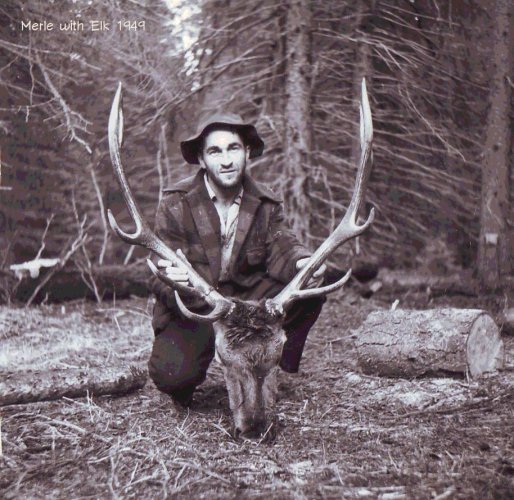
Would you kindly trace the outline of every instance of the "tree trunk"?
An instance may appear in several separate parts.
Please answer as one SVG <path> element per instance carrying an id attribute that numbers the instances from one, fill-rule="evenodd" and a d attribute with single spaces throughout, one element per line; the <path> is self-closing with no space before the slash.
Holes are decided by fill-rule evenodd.
<path id="1" fill-rule="evenodd" d="M 473 377 L 501 368 L 504 361 L 504 347 L 496 324 L 487 312 L 481 310 L 463 309 L 435 309 L 419 311 L 408 310 L 380 311 L 372 312 L 354 334 L 359 363 L 365 373 L 394 377 L 415 377 L 432 374 L 468 374 Z"/>
<path id="2" fill-rule="evenodd" d="M 55 369 L 42 371 L 22 372 L 11 373 L 7 376 L 3 375 L 0 384 L 0 406 L 16 404 L 24 404 L 32 402 L 54 400 L 64 397 L 76 398 L 84 397 L 88 394 L 97 396 L 102 395 L 122 395 L 143 388 L 147 379 L 146 370 L 132 366 L 124 366 L 122 367 L 94 367 L 87 369 Z"/>
<path id="3" fill-rule="evenodd" d="M 212 6 L 212 14 L 211 22 L 213 31 L 218 31 L 219 35 L 214 42 L 212 49 L 214 53 L 219 52 L 210 66 L 206 67 L 205 79 L 213 81 L 205 90 L 203 94 L 203 110 L 219 110 L 232 100 L 233 96 L 232 90 L 234 86 L 233 81 L 233 73 L 230 69 L 230 63 L 238 57 L 238 45 L 234 43 L 232 31 L 236 32 L 239 24 L 232 22 L 230 30 L 223 29 L 227 22 L 227 18 L 223 13 L 232 8 L 230 0 L 216 0 Z"/>
<path id="4" fill-rule="evenodd" d="M 508 221 L 510 209 L 509 190 L 510 174 L 509 176 L 511 125 L 510 115 L 512 60 L 512 0 L 496 0 L 495 4 L 493 36 L 494 43 L 493 52 L 490 102 L 482 174 L 481 221 L 477 268 L 481 284 L 487 289 L 495 289 L 501 284 L 502 278 L 510 272 Z"/>
<path id="5" fill-rule="evenodd" d="M 310 84 L 311 76 L 311 63 L 310 59 L 311 47 L 311 9 L 309 0 L 290 0 L 288 7 L 286 25 L 287 67 L 285 119 L 285 142 L 284 151 L 285 175 L 287 188 L 284 193 L 286 212 L 291 224 L 291 228 L 302 242 L 307 243 L 310 221 L 309 177 L 311 166 L 312 134 L 311 121 L 311 108 L 310 104 L 311 96 Z"/>

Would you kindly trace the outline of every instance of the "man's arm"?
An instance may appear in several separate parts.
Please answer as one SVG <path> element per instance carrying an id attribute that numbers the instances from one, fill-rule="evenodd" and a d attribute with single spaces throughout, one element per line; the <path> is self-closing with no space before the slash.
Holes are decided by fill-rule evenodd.
<path id="1" fill-rule="evenodd" d="M 156 215 L 154 231 L 159 238 L 168 246 L 175 251 L 180 248 L 183 248 L 186 243 L 185 234 L 182 226 L 177 219 L 180 218 L 180 200 L 177 193 L 172 194 L 164 197 L 159 204 Z M 175 300 L 173 290 L 152 274 L 148 282 L 148 290 L 155 294 L 159 301 L 171 308 L 175 308 Z M 159 256 L 152 255 L 152 260 L 158 267 L 162 268 Z"/>
<path id="2" fill-rule="evenodd" d="M 267 248 L 267 264 L 268 274 L 272 277 L 285 283 L 289 282 L 296 274 L 298 270 L 297 263 L 300 259 L 311 256 L 311 254 L 298 240 L 292 231 L 287 227 L 283 210 L 282 205 L 276 205 L 271 214 L 266 244 Z"/>

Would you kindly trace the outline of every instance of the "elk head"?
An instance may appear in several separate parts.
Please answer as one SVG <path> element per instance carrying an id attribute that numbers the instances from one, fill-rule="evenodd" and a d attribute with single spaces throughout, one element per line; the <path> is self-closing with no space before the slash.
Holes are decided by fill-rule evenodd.
<path id="1" fill-rule="evenodd" d="M 216 336 L 216 358 L 221 363 L 229 397 L 229 402 L 233 417 L 235 435 L 250 438 L 258 438 L 273 426 L 273 414 L 277 389 L 277 373 L 284 343 L 286 339 L 282 326 L 282 316 L 270 313 L 266 308 L 264 302 L 234 300 L 234 308 L 232 313 L 213 324 Z"/>
<path id="2" fill-rule="evenodd" d="M 360 111 L 360 127 L 361 153 L 353 195 L 346 214 L 335 230 L 312 255 L 307 263 L 276 297 L 259 301 L 244 301 L 225 297 L 199 275 L 181 252 L 174 252 L 152 231 L 142 216 L 130 190 L 120 159 L 120 150 L 123 128 L 123 117 L 121 105 L 121 82 L 118 87 L 111 109 L 108 131 L 111 160 L 127 206 L 136 226 L 135 232 L 131 234 L 124 232 L 117 224 L 110 210 L 108 214 L 110 225 L 120 238 L 132 245 L 141 245 L 166 260 L 179 261 L 187 268 L 191 286 L 185 286 L 171 280 L 148 259 L 150 270 L 166 284 L 173 288 L 178 307 L 184 316 L 193 320 L 212 323 L 216 336 L 216 359 L 222 364 L 234 422 L 235 434 L 244 437 L 254 438 L 266 433 L 272 423 L 276 389 L 276 375 L 286 337 L 282 325 L 287 309 L 293 301 L 327 294 L 340 288 L 349 280 L 351 270 L 336 283 L 312 289 L 302 289 L 315 272 L 340 245 L 364 232 L 374 220 L 374 208 L 363 225 L 357 224 L 357 215 L 364 198 L 371 167 L 372 122 L 365 82 L 363 79 Z M 188 309 L 181 299 L 179 292 L 202 298 L 213 310 L 206 315 L 200 315 Z"/>

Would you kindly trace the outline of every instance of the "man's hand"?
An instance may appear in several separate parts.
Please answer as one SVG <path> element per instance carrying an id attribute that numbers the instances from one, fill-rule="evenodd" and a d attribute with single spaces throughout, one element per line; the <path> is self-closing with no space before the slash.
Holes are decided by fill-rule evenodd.
<path id="1" fill-rule="evenodd" d="M 315 288 L 321 286 L 324 278 L 324 274 L 327 268 L 323 263 L 314 273 L 310 280 L 307 282 L 306 287 L 309 288 Z M 307 257 L 298 260 L 296 264 L 296 269 L 299 270 L 303 268 L 311 257 Z"/>
<path id="2" fill-rule="evenodd" d="M 189 275 L 187 269 L 182 262 L 178 259 L 173 261 L 161 259 L 157 261 L 157 266 L 166 274 L 168 278 L 177 283 L 186 286 L 190 286 Z M 177 253 L 178 255 L 183 256 L 182 250 L 178 250 Z"/>

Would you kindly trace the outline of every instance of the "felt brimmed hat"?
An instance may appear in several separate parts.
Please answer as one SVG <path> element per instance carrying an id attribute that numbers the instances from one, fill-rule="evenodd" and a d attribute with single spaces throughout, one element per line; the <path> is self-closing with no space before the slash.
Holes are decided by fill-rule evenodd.
<path id="1" fill-rule="evenodd" d="M 250 153 L 249 158 L 255 158 L 262 154 L 264 147 L 264 143 L 258 134 L 256 129 L 253 125 L 245 123 L 239 115 L 228 112 L 217 112 L 206 117 L 200 122 L 194 135 L 185 140 L 180 143 L 182 155 L 187 162 L 191 164 L 199 164 L 198 157 L 199 150 L 202 143 L 202 138 L 210 131 L 220 126 L 228 126 L 235 129 L 241 136 L 244 142 L 250 149 Z"/>

